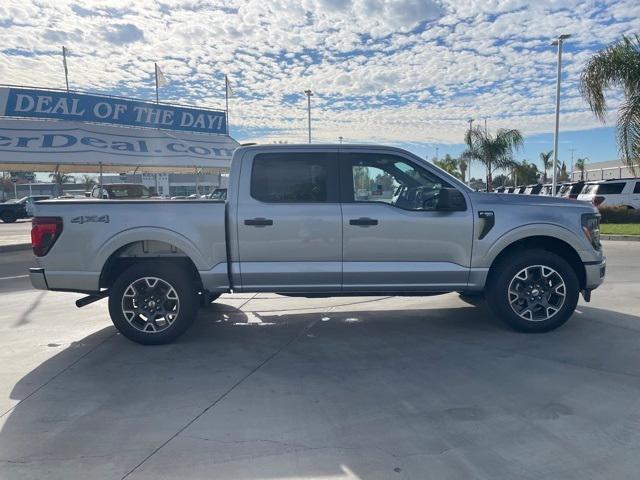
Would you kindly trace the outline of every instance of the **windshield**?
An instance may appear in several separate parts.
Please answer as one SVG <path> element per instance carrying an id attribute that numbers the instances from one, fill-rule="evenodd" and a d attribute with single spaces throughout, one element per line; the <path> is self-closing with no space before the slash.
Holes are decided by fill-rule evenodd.
<path id="1" fill-rule="evenodd" d="M 210 197 L 211 199 L 220 200 L 226 200 L 227 193 L 227 189 L 216 189 L 211 193 Z"/>
<path id="2" fill-rule="evenodd" d="M 559 191 L 560 195 L 570 194 L 569 193 L 572 187 L 572 184 L 566 184 L 562 186 Z"/>
<path id="3" fill-rule="evenodd" d="M 599 185 L 600 184 L 588 184 L 583 187 L 582 194 L 595 194 Z"/>

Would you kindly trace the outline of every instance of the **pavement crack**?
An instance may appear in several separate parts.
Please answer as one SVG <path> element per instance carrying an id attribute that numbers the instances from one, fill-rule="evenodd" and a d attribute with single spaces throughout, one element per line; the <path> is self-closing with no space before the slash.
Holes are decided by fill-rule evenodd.
<path id="1" fill-rule="evenodd" d="M 301 338 L 319 322 L 321 318 L 317 318 L 311 322 L 303 329 L 266 358 L 260 363 L 237 381 L 228 389 L 207 406 L 198 414 L 179 429 L 171 436 L 125 474 L 121 479 L 124 480 L 134 472 L 155 455 L 210 410 L 223 400 L 240 385 L 287 348 Z"/>

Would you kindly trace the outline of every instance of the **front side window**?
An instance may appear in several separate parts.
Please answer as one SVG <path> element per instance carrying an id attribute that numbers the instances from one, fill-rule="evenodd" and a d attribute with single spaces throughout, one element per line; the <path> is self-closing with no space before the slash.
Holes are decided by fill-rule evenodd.
<path id="1" fill-rule="evenodd" d="M 413 164 L 399 157 L 390 155 L 362 154 L 345 154 L 344 157 L 351 169 L 353 185 L 352 193 L 354 202 L 381 202 L 408 210 L 436 210 L 438 197 L 441 188 L 445 187 L 450 188 L 449 184 L 440 178 L 421 167 Z"/>
<path id="2" fill-rule="evenodd" d="M 640 182 L 636 182 L 633 193 L 637 194 L 640 193 Z"/>
<path id="3" fill-rule="evenodd" d="M 338 201 L 338 186 L 337 161 L 334 155 L 325 153 L 277 153 L 257 155 L 254 159 L 251 180 L 251 196 L 257 200 L 267 203 L 325 203 Z"/>

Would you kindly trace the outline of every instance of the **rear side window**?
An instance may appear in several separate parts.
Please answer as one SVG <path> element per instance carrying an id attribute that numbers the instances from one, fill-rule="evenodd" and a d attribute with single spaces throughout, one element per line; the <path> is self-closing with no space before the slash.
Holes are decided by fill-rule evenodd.
<path id="1" fill-rule="evenodd" d="M 337 159 L 335 154 L 327 153 L 275 153 L 258 155 L 254 158 L 251 179 L 251 196 L 257 200 L 267 203 L 337 203 L 339 185 Z"/>
<path id="2" fill-rule="evenodd" d="M 622 193 L 623 189 L 624 189 L 625 183 L 604 183 L 599 185 L 597 191 L 598 194 L 603 195 L 610 194 L 608 195 L 614 194 L 618 194 Z"/>
<path id="3" fill-rule="evenodd" d="M 636 182 L 633 193 L 640 193 L 640 182 Z"/>

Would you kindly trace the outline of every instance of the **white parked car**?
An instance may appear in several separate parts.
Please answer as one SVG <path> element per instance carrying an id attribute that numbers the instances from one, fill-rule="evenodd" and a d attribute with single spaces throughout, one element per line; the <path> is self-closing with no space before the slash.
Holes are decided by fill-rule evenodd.
<path id="1" fill-rule="evenodd" d="M 640 178 L 632 178 L 630 179 L 613 179 L 586 183 L 577 198 L 578 200 L 591 202 L 595 206 L 624 206 L 628 208 L 640 208 Z"/>

